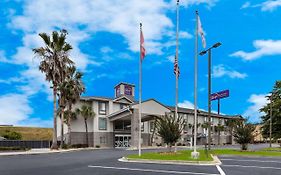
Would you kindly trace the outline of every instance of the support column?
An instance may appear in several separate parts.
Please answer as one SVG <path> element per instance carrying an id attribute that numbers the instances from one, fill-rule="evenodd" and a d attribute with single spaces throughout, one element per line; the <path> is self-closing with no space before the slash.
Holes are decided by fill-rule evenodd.
<path id="1" fill-rule="evenodd" d="M 131 117 L 131 148 L 138 148 L 138 143 L 139 135 L 138 131 L 139 131 L 138 113 L 138 109 L 134 109 L 133 112 L 133 113 Z"/>

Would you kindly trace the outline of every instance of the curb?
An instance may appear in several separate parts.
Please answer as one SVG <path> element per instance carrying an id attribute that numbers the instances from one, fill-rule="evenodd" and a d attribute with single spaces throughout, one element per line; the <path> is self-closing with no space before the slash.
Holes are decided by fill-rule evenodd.
<path id="1" fill-rule="evenodd" d="M 0 157 L 3 156 L 9 156 L 24 155 L 32 155 L 47 154 L 59 153 L 72 152 L 76 151 L 89 150 L 99 150 L 96 148 L 79 148 L 77 149 L 60 150 L 52 150 L 45 152 L 34 152 L 30 151 L 22 152 L 14 152 L 0 153 Z"/>
<path id="2" fill-rule="evenodd" d="M 216 165 L 220 165 L 222 164 L 218 157 L 216 156 L 211 155 L 213 159 L 213 161 L 187 161 L 165 160 L 160 160 L 142 159 L 129 159 L 125 157 L 119 159 L 117 160 L 121 162 L 132 163 L 141 163 L 158 164 L 167 164 L 184 165 L 198 165 L 207 166 Z"/>

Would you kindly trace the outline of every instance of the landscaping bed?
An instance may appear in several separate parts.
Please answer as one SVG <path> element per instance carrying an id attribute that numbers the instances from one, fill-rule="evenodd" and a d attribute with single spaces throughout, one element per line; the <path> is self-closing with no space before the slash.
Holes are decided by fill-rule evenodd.
<path id="1" fill-rule="evenodd" d="M 127 159 L 131 160 L 134 159 L 154 160 L 167 161 L 197 161 L 195 162 L 202 161 L 213 161 L 213 160 L 212 156 L 208 153 L 208 154 L 203 150 L 198 150 L 199 153 L 200 151 L 200 157 L 197 159 L 193 159 L 191 156 L 191 154 L 192 150 L 185 150 L 181 151 L 176 152 L 178 153 L 170 152 L 155 152 L 143 153 L 140 157 L 136 154 L 127 156 Z"/>
<path id="2" fill-rule="evenodd" d="M 247 156 L 260 156 L 281 157 L 281 148 L 279 152 L 277 151 L 262 150 L 254 151 L 249 150 L 245 151 L 230 149 L 214 149 L 210 151 L 211 154 L 216 155 L 230 155 Z"/>

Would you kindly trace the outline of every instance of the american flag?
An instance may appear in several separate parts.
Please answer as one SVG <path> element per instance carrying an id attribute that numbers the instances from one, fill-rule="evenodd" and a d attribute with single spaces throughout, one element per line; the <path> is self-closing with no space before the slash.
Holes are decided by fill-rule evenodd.
<path id="1" fill-rule="evenodd" d="M 180 70 L 178 64 L 178 60 L 177 56 L 175 56 L 174 67 L 174 73 L 178 78 L 180 74 Z"/>
<path id="2" fill-rule="evenodd" d="M 142 30 L 141 29 L 140 36 L 140 46 L 141 56 L 141 60 L 143 60 L 146 54 L 146 51 L 144 45 L 144 39 Z"/>

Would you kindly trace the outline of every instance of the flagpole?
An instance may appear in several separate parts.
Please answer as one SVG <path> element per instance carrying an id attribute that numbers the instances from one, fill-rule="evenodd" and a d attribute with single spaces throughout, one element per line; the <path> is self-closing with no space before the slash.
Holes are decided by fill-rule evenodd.
<path id="1" fill-rule="evenodd" d="M 176 73 L 175 90 L 175 117 L 178 118 L 178 82 L 179 72 L 179 68 L 178 64 L 179 66 L 178 53 L 178 43 L 179 45 L 178 41 L 179 25 L 179 0 L 177 0 L 177 8 L 176 25 L 176 51 L 177 67 Z M 176 152 L 177 143 L 176 141 L 175 146 L 175 150 Z"/>
<path id="2" fill-rule="evenodd" d="M 140 157 L 141 155 L 141 115 L 142 111 L 141 113 L 142 108 L 141 103 L 142 99 L 141 95 L 142 97 L 142 57 L 141 42 L 140 45 L 140 50 L 139 67 L 139 119 L 138 117 L 139 125 L 139 131 L 138 135 L 139 139 L 137 140 L 139 140 L 138 145 L 138 153 Z M 142 24 L 141 22 L 140 25 L 140 40 L 141 40 Z"/>
<path id="3" fill-rule="evenodd" d="M 192 153 L 192 157 L 196 159 L 199 157 L 199 154 L 196 149 L 197 149 L 197 77 L 198 69 L 197 71 L 198 61 L 198 12 L 196 9 L 196 21 L 195 38 L 195 49 L 194 72 L 194 151 Z"/>

